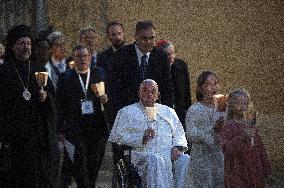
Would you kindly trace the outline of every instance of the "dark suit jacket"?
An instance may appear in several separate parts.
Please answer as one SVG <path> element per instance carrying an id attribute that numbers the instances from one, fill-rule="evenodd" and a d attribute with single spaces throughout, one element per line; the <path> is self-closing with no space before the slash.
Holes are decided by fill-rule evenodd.
<path id="1" fill-rule="evenodd" d="M 114 112 L 112 102 L 112 94 L 110 90 L 112 82 L 111 83 L 112 65 L 115 59 L 115 52 L 114 52 L 112 47 L 109 48 L 103 51 L 97 55 L 97 66 L 103 68 L 105 72 L 105 82 L 106 92 L 108 96 L 108 102 L 106 106 L 107 117 L 109 124 L 109 126 L 112 126 L 115 119 L 115 115 L 116 115 Z"/>
<path id="2" fill-rule="evenodd" d="M 115 52 L 114 52 L 112 47 L 109 48 L 101 52 L 97 55 L 97 64 L 95 64 L 99 67 L 103 68 L 108 76 L 109 73 L 110 74 L 111 74 L 112 64 L 114 62 L 115 56 Z"/>
<path id="3" fill-rule="evenodd" d="M 175 59 L 174 63 L 171 66 L 171 80 L 173 84 L 174 92 L 174 106 L 178 116 L 183 125 L 184 125 L 185 118 L 186 112 L 191 104 L 191 97 L 190 84 L 189 73 L 188 68 L 186 63 L 180 59 Z"/>
<path id="4" fill-rule="evenodd" d="M 139 86 L 143 79 L 141 75 L 141 71 L 139 65 L 138 59 L 135 48 L 135 44 L 131 44 L 125 46 L 118 50 L 115 61 L 113 65 L 111 78 L 113 87 L 111 89 L 113 96 L 113 101 L 116 111 L 123 107 L 134 103 L 139 101 L 138 92 Z M 173 102 L 172 91 L 172 86 L 170 80 L 170 69 L 169 65 L 167 61 L 167 56 L 165 52 L 158 50 L 154 48 L 151 52 L 149 58 L 147 69 L 147 78 L 155 80 L 158 84 L 160 93 L 161 93 L 160 102 L 165 105 L 172 106 Z"/>
<path id="5" fill-rule="evenodd" d="M 66 139 L 70 141 L 74 144 L 78 144 L 81 142 L 95 142 L 107 136 L 107 127 L 104 118 L 103 112 L 101 111 L 100 102 L 99 100 L 92 91 L 91 84 L 96 83 L 103 81 L 103 70 L 95 66 L 91 71 L 90 80 L 87 95 L 88 100 L 93 100 L 94 114 L 86 115 L 82 115 L 81 106 L 81 99 L 84 99 L 84 94 L 81 87 L 78 75 L 74 69 L 67 71 L 64 76 L 60 79 L 56 96 L 57 94 L 58 120 L 58 128 L 61 133 L 65 135 Z M 85 84 L 86 80 L 83 79 Z"/>

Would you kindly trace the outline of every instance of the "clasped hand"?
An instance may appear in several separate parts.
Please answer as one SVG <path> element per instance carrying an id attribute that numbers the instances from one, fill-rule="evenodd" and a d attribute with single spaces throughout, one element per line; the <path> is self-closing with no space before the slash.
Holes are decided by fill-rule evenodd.
<path id="1" fill-rule="evenodd" d="M 145 132 L 143 137 L 142 144 L 145 145 L 146 145 L 149 140 L 153 139 L 156 135 L 155 130 L 151 128 L 148 128 Z"/>
<path id="2" fill-rule="evenodd" d="M 42 103 L 43 102 L 46 100 L 47 96 L 47 92 L 43 90 L 40 90 L 39 93 L 39 99 Z"/>
<path id="3" fill-rule="evenodd" d="M 173 147 L 171 150 L 171 159 L 172 161 L 176 161 L 182 154 L 182 151 L 177 147 Z"/>
<path id="4" fill-rule="evenodd" d="M 251 139 L 251 138 L 255 136 L 256 132 L 255 128 L 253 127 L 246 127 L 241 137 L 242 141 L 246 143 L 248 143 Z"/>
<path id="5" fill-rule="evenodd" d="M 102 104 L 103 104 L 107 103 L 108 99 L 108 98 L 106 94 L 99 96 L 99 99 Z"/>

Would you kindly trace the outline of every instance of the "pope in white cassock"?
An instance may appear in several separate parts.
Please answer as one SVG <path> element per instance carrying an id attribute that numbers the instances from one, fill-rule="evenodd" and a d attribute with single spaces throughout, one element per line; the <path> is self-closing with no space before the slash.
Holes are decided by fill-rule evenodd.
<path id="1" fill-rule="evenodd" d="M 172 153 L 172 155 L 180 155 L 184 151 L 187 150 L 187 142 L 183 128 L 174 110 L 167 106 L 155 103 L 159 96 L 158 87 L 157 83 L 153 80 L 147 79 L 140 84 L 139 93 L 140 102 L 122 108 L 118 113 L 109 138 L 109 141 L 119 144 L 126 145 L 132 147 L 131 162 L 138 168 L 138 172 L 142 179 L 143 187 L 152 188 L 173 188 L 173 176 L 172 172 L 171 151 L 174 147 L 181 148 L 183 151 Z M 172 158 L 178 158 L 178 156 L 172 156 Z"/>

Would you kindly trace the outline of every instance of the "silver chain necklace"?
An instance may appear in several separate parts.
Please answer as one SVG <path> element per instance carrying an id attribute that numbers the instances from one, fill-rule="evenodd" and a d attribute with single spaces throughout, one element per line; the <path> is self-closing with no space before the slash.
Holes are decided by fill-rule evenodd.
<path id="1" fill-rule="evenodd" d="M 22 85 L 24 89 L 23 93 L 22 94 L 23 98 L 27 101 L 29 101 L 31 98 L 31 94 L 28 90 L 28 86 L 30 77 L 30 60 L 29 63 L 29 67 L 28 78 L 26 86 L 26 88 L 23 81 L 15 64 L 13 60 L 12 62 L 13 64 L 17 74 Z"/>

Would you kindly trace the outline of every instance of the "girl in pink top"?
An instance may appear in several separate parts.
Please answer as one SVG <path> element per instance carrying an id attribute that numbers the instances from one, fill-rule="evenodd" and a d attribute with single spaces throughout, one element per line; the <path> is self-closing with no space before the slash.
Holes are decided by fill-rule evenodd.
<path id="1" fill-rule="evenodd" d="M 265 148 L 257 129 L 255 125 L 256 113 L 251 113 L 249 110 L 250 98 L 248 93 L 244 90 L 235 90 L 229 94 L 228 103 L 228 114 L 220 133 L 220 142 L 223 150 L 225 162 L 225 188 L 265 188 L 265 180 L 271 173 L 271 168 Z"/>

